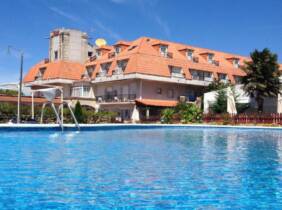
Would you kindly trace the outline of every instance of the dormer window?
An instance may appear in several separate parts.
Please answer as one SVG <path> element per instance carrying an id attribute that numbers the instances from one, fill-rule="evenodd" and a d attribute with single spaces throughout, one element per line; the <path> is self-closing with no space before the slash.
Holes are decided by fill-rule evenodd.
<path id="1" fill-rule="evenodd" d="M 207 55 L 207 59 L 208 63 L 212 63 L 211 64 L 213 63 L 214 54 L 210 53 Z"/>
<path id="2" fill-rule="evenodd" d="M 228 57 L 230 58 L 226 58 L 233 66 L 235 68 L 239 68 L 240 66 L 240 58 L 236 57 Z"/>
<path id="3" fill-rule="evenodd" d="M 164 45 L 160 45 L 160 52 L 162 56 L 166 57 L 167 55 L 168 50 L 168 46 Z"/>
<path id="4" fill-rule="evenodd" d="M 121 47 L 120 46 L 116 46 L 115 49 L 115 54 L 118 55 L 121 51 Z"/>
<path id="5" fill-rule="evenodd" d="M 35 78 L 35 80 L 41 80 L 43 77 L 46 70 L 46 67 L 41 67 L 43 68 L 40 68 Z"/>
<path id="6" fill-rule="evenodd" d="M 233 67 L 235 68 L 239 68 L 240 63 L 239 59 L 234 59 L 233 62 Z"/>
<path id="7" fill-rule="evenodd" d="M 102 76 L 102 77 L 106 76 L 110 67 L 111 63 L 103 63 L 102 65 L 101 63 L 99 75 L 97 76 Z"/>
<path id="8" fill-rule="evenodd" d="M 97 50 L 96 53 L 97 58 L 101 57 L 101 51 L 99 50 Z"/>
<path id="9" fill-rule="evenodd" d="M 95 68 L 95 66 L 89 66 L 91 67 L 87 67 L 86 70 L 85 74 L 83 75 L 86 76 L 88 78 L 92 78 L 93 73 Z"/>
<path id="10" fill-rule="evenodd" d="M 114 72 L 114 74 L 122 74 L 124 71 L 127 65 L 128 60 L 120 60 L 122 61 L 117 61 L 117 67 Z"/>
<path id="11" fill-rule="evenodd" d="M 189 49 L 187 51 L 187 56 L 188 60 L 192 61 L 193 59 L 193 50 Z"/>
<path id="12" fill-rule="evenodd" d="M 170 66 L 170 70 L 172 78 L 173 77 L 183 77 L 183 75 L 182 68 L 173 66 Z"/>

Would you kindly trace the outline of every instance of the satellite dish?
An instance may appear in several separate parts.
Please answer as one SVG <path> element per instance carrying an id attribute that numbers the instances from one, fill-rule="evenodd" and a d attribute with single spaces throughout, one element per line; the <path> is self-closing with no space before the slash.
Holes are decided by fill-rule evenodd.
<path id="1" fill-rule="evenodd" d="M 105 46 L 107 43 L 105 39 L 99 38 L 97 39 L 96 39 L 95 43 L 98 47 Z"/>

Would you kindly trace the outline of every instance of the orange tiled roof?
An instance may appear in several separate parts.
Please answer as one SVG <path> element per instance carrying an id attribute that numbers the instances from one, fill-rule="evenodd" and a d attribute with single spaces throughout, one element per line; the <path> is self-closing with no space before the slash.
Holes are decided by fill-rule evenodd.
<path id="1" fill-rule="evenodd" d="M 140 104 L 145 106 L 149 106 L 166 107 L 175 107 L 177 105 L 178 101 L 172 100 L 164 100 L 148 99 L 136 99 L 135 101 Z"/>
<path id="2" fill-rule="evenodd" d="M 42 69 L 46 68 L 46 69 L 43 75 L 42 80 L 57 79 L 64 79 L 77 80 L 81 78 L 81 76 L 84 72 L 84 65 L 81 64 L 76 62 L 64 61 L 50 62 L 46 63 L 42 60 L 41 62 L 33 66 L 26 75 L 25 74 L 24 81 L 25 83 L 34 81 L 36 76 L 38 75 L 40 69 Z"/>
<path id="3" fill-rule="evenodd" d="M 111 70 L 118 60 L 128 59 L 128 64 L 123 74 L 138 73 L 160 76 L 170 77 L 170 73 L 169 66 L 174 66 L 181 67 L 187 80 L 192 78 L 188 69 L 193 69 L 213 72 L 216 78 L 216 73 L 225 73 L 234 82 L 233 76 L 244 76 L 245 74 L 243 70 L 239 68 L 235 68 L 229 58 L 238 58 L 241 65 L 250 58 L 242 56 L 208 49 L 200 48 L 182 44 L 145 37 L 142 37 L 129 43 L 131 45 L 124 49 L 117 55 L 109 58 L 109 54 L 114 52 L 114 49 L 105 54 L 98 59 L 86 62 L 86 66 L 96 65 L 93 75 L 93 79 L 100 70 L 100 64 L 102 63 L 111 62 Z M 172 54 L 172 58 L 163 57 L 158 50 L 158 44 L 167 45 L 168 47 L 168 52 Z M 189 61 L 183 51 L 186 49 L 192 49 L 195 57 L 197 57 L 199 61 L 197 62 Z M 207 60 L 203 54 L 208 52 L 214 54 L 214 60 L 219 62 L 219 66 L 216 66 L 207 62 Z M 107 73 L 111 76 L 111 71 Z"/>

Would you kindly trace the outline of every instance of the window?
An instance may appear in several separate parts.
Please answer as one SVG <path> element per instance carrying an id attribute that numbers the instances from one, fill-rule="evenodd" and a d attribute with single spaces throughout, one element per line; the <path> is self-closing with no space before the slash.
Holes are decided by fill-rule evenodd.
<path id="1" fill-rule="evenodd" d="M 58 51 L 54 51 L 54 59 L 57 60 L 58 58 Z"/>
<path id="2" fill-rule="evenodd" d="M 110 67 L 111 63 L 105 63 L 101 64 L 100 68 L 101 67 L 100 69 L 99 76 L 106 76 Z"/>
<path id="3" fill-rule="evenodd" d="M 72 87 L 71 92 L 71 96 L 74 97 L 90 97 L 90 86 L 75 86 L 77 87 Z"/>
<path id="4" fill-rule="evenodd" d="M 166 57 L 167 55 L 167 46 L 165 45 L 160 45 L 160 51 L 161 55 Z"/>
<path id="5" fill-rule="evenodd" d="M 42 79 L 46 70 L 46 67 L 42 67 L 44 68 L 40 68 L 35 78 L 35 80 L 39 80 Z"/>
<path id="6" fill-rule="evenodd" d="M 218 76 L 219 80 L 222 81 L 226 81 L 227 79 L 227 75 L 222 73 L 219 73 Z"/>
<path id="7" fill-rule="evenodd" d="M 101 51 L 99 50 L 97 50 L 96 53 L 97 58 L 101 57 Z"/>
<path id="8" fill-rule="evenodd" d="M 167 93 L 168 98 L 174 98 L 174 90 L 173 89 L 169 89 Z"/>
<path id="9" fill-rule="evenodd" d="M 115 53 L 116 55 L 120 53 L 121 52 L 121 48 L 118 46 L 116 47 L 115 48 Z"/>
<path id="10" fill-rule="evenodd" d="M 213 63 L 214 54 L 210 53 L 208 55 L 208 61 L 209 63 Z"/>
<path id="11" fill-rule="evenodd" d="M 239 59 L 234 59 L 233 62 L 233 67 L 235 68 L 239 68 L 240 63 Z"/>
<path id="12" fill-rule="evenodd" d="M 92 78 L 93 73 L 95 68 L 95 66 L 89 66 L 91 67 L 87 67 L 85 74 L 88 78 Z"/>
<path id="13" fill-rule="evenodd" d="M 204 71 L 196 70 L 191 70 L 192 79 L 204 81 L 212 81 L 213 77 L 212 78 L 212 74 L 213 73 Z"/>
<path id="14" fill-rule="evenodd" d="M 170 66 L 171 76 L 174 77 L 183 77 L 182 69 L 179 67 Z"/>
<path id="15" fill-rule="evenodd" d="M 187 56 L 188 60 L 193 60 L 193 50 L 188 50 L 187 52 Z"/>
<path id="16" fill-rule="evenodd" d="M 235 82 L 237 84 L 241 84 L 242 81 L 242 77 L 240 76 L 234 76 Z"/>
<path id="17" fill-rule="evenodd" d="M 128 60 L 127 62 L 127 60 L 120 60 L 122 61 L 117 61 L 117 67 L 114 72 L 116 74 L 122 74 L 124 71 L 127 65 Z"/>
<path id="18" fill-rule="evenodd" d="M 93 54 L 94 53 L 89 51 L 88 53 L 88 57 L 92 57 Z"/>

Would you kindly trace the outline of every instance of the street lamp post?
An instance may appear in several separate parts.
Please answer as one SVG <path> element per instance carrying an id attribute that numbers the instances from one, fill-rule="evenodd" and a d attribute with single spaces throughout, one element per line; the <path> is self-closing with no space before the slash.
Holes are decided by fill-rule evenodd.
<path id="1" fill-rule="evenodd" d="M 12 46 L 8 46 L 8 52 L 9 54 L 11 49 L 16 51 L 20 53 L 20 75 L 18 89 L 18 96 L 17 113 L 17 122 L 18 124 L 21 123 L 21 105 L 22 89 L 22 84 L 23 70 L 23 66 L 24 52 L 21 50 L 17 49 Z"/>

